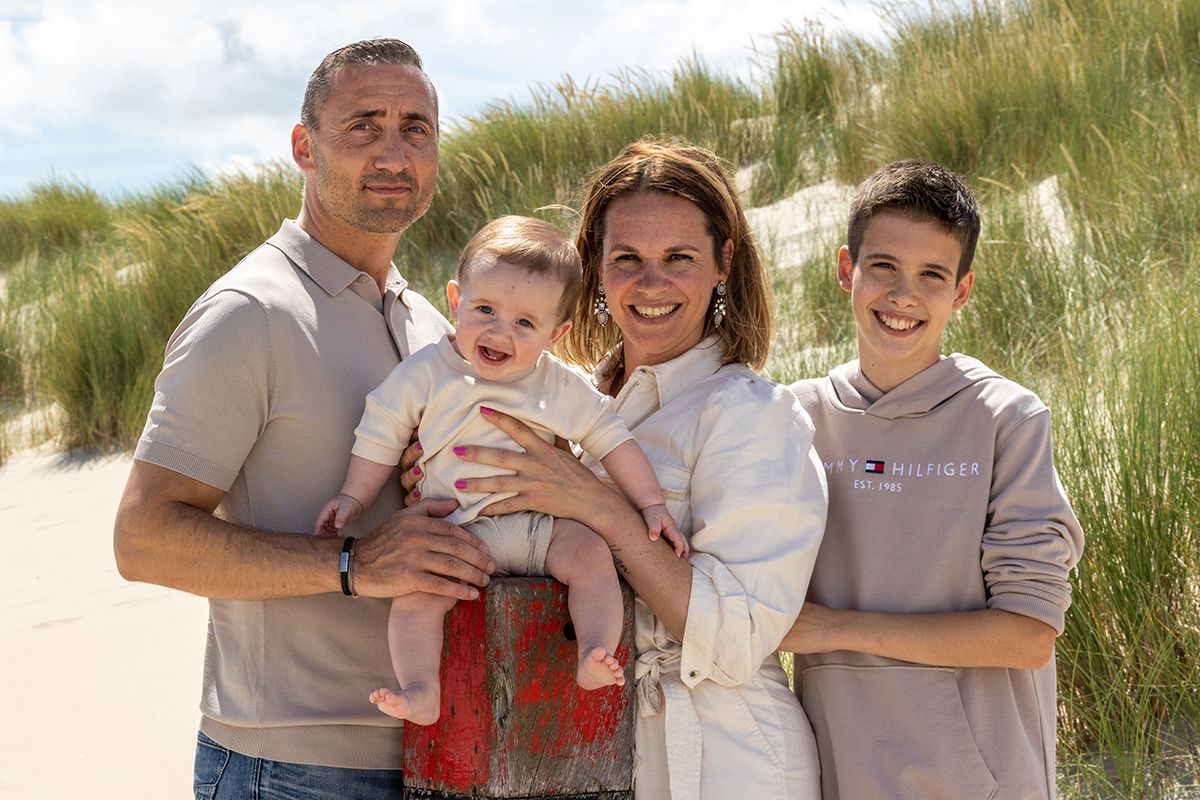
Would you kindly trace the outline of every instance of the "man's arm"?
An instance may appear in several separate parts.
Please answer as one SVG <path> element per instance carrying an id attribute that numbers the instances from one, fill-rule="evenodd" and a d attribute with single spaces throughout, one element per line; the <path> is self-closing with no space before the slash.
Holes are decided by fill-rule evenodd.
<path id="1" fill-rule="evenodd" d="M 209 597 L 229 599 L 263 599 L 341 591 L 338 565 L 341 539 L 318 539 L 307 534 L 266 532 L 230 524 L 211 515 L 223 497 L 223 492 L 184 475 L 147 462 L 135 461 L 120 503 L 114 531 L 114 548 L 118 569 L 125 579 L 157 584 Z M 429 515 L 430 511 L 445 513 L 454 508 L 453 501 L 420 504 L 392 517 L 355 546 L 354 589 L 363 596 L 393 597 L 419 590 L 461 599 L 473 599 L 479 595 L 474 586 L 485 586 L 494 567 L 480 541 L 466 531 Z"/>
<path id="2" fill-rule="evenodd" d="M 847 650 L 934 666 L 957 667 L 1001 667 L 1013 669 L 1037 669 L 1048 663 L 1053 653 L 1056 632 L 1053 627 L 1034 618 L 996 609 L 926 614 L 887 613 L 832 609 L 808 602 L 780 646 L 781 650 L 805 654 Z"/>

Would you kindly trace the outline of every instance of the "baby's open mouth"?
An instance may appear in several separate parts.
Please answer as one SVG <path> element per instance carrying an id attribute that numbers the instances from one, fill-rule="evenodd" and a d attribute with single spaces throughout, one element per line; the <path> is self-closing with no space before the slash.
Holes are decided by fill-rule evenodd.
<path id="1" fill-rule="evenodd" d="M 511 357 L 510 354 L 495 350 L 482 345 L 478 345 L 477 349 L 483 360 L 488 363 L 497 364 L 501 363 Z"/>

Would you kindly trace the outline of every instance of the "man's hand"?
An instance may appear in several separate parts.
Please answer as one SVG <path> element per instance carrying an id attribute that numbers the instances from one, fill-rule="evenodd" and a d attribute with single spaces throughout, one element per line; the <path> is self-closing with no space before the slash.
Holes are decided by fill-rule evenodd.
<path id="1" fill-rule="evenodd" d="M 458 508 L 455 500 L 423 500 L 395 514 L 357 544 L 355 555 L 355 586 L 360 595 L 378 597 L 395 597 L 418 591 L 466 600 L 476 599 L 479 595 L 478 588 L 488 585 L 496 564 L 488 557 L 486 547 L 478 538 L 459 527 L 437 518 Z"/>

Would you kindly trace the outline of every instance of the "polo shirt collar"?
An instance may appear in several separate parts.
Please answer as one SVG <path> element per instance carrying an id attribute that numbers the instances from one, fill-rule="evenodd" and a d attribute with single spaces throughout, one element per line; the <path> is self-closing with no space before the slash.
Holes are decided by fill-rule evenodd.
<path id="1" fill-rule="evenodd" d="M 280 228 L 267 242 L 278 249 L 303 271 L 330 296 L 335 296 L 350 286 L 364 273 L 346 262 L 300 228 L 293 220 L 285 219 Z M 389 264 L 386 287 L 398 296 L 408 284 L 393 264 Z"/>

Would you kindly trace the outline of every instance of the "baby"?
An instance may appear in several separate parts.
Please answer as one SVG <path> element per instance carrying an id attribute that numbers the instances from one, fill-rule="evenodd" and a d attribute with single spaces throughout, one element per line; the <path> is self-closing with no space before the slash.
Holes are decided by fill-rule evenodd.
<path id="1" fill-rule="evenodd" d="M 622 666 L 614 656 L 621 632 L 624 607 L 609 548 L 595 532 L 575 521 L 527 511 L 495 517 L 478 515 L 481 508 L 511 495 L 463 492 L 466 476 L 480 477 L 485 467 L 456 457 L 466 444 L 518 449 L 514 442 L 480 415 L 496 409 L 522 419 L 550 443 L 556 436 L 575 442 L 599 460 L 617 486 L 642 513 L 652 540 L 664 535 L 682 558 L 689 545 L 669 514 L 652 467 L 624 424 L 609 409 L 609 400 L 580 375 L 547 352 L 567 331 L 580 290 L 581 264 L 577 250 L 557 227 L 536 219 L 506 215 L 488 224 L 469 241 L 460 258 L 457 278 L 447 286 L 450 315 L 456 332 L 406 358 L 368 398 L 341 493 L 324 506 L 315 523 L 316 536 L 332 536 L 369 506 L 390 476 L 418 423 L 423 451 L 417 466 L 420 497 L 458 499 L 461 508 L 444 519 L 467 527 L 486 543 L 500 575 L 549 575 L 569 586 L 568 605 L 578 642 L 577 684 L 587 690 L 624 682 Z M 378 688 L 370 698 L 384 713 L 418 724 L 432 724 L 439 716 L 443 616 L 454 604 L 453 598 L 417 593 L 394 598 L 389 620 L 389 650 L 401 691 Z"/>

